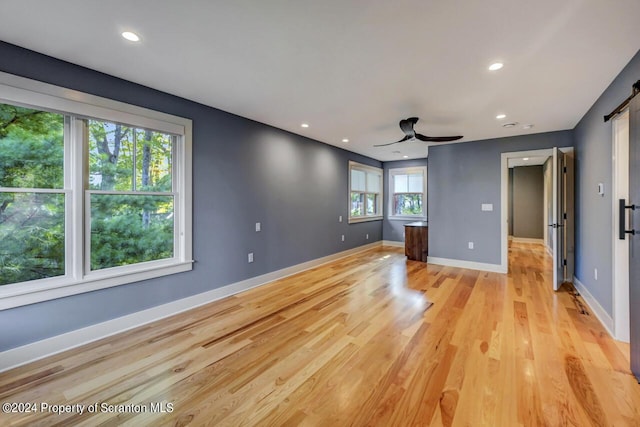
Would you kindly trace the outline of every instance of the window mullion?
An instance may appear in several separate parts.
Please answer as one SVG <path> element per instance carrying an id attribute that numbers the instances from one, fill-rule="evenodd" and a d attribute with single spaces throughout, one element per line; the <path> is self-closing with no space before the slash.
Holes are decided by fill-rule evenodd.
<path id="1" fill-rule="evenodd" d="M 69 131 L 70 157 L 69 162 L 65 164 L 65 169 L 69 169 L 69 174 L 71 193 L 71 211 L 68 216 L 71 220 L 72 227 L 69 234 L 70 246 L 67 253 L 71 252 L 71 257 L 69 274 L 78 280 L 82 279 L 83 275 L 84 221 L 83 207 L 84 195 L 84 186 L 88 179 L 86 176 L 87 171 L 86 162 L 86 155 L 84 141 L 86 130 L 85 122 L 75 117 L 69 117 Z"/>
<path id="2" fill-rule="evenodd" d="M 178 165 L 182 164 L 182 160 L 179 156 L 180 150 L 177 150 L 178 143 L 182 145 L 184 141 L 182 137 L 175 136 L 172 136 L 171 153 L 171 164 L 172 190 L 174 197 L 174 257 L 180 260 L 185 260 L 184 256 L 185 252 L 184 244 L 185 242 L 184 237 L 183 210 L 184 208 L 180 199 L 182 191 L 183 182 L 181 178 L 182 171 L 180 170 Z"/>
<path id="3" fill-rule="evenodd" d="M 137 128 L 131 128 L 132 134 L 133 143 L 132 162 L 132 189 L 134 192 L 137 191 L 136 185 L 137 175 Z"/>

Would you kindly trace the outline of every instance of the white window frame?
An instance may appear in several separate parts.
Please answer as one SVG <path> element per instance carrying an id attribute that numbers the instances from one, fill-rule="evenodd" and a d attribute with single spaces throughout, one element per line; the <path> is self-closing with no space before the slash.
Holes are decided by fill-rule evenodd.
<path id="1" fill-rule="evenodd" d="M 0 102 L 57 112 L 65 115 L 65 183 L 63 189 L 55 189 L 54 192 L 64 193 L 66 198 L 65 225 L 65 275 L 0 286 L 0 310 L 97 290 L 186 271 L 192 270 L 192 121 L 188 119 L 24 78 L 6 73 L 0 72 Z M 89 272 L 84 264 L 85 258 L 84 223 L 89 222 L 84 213 L 83 160 L 85 145 L 67 143 L 81 128 L 77 118 L 94 118 L 177 135 L 174 151 L 173 168 L 174 189 L 174 258 L 139 263 Z M 13 191 L 9 187 L 1 191 Z"/>
<path id="2" fill-rule="evenodd" d="M 383 220 L 384 183 L 383 176 L 383 169 L 362 164 L 354 161 L 349 161 L 348 180 L 349 180 L 348 191 L 348 223 L 354 223 L 378 220 Z M 352 170 L 358 170 L 367 173 L 374 173 L 380 176 L 380 189 L 379 193 L 374 193 L 365 191 L 365 204 L 364 215 L 358 216 L 351 216 L 351 199 L 352 187 L 351 182 Z M 373 215 L 366 213 L 366 194 L 379 194 L 376 208 L 377 214 Z M 365 177 L 365 186 L 367 181 Z"/>
<path id="3" fill-rule="evenodd" d="M 388 170 L 388 180 L 389 186 L 388 195 L 388 219 L 393 220 L 420 220 L 427 221 L 427 166 L 413 166 L 415 167 L 396 168 Z M 420 174 L 423 176 L 423 215 L 398 215 L 394 214 L 395 178 L 396 175 Z"/>

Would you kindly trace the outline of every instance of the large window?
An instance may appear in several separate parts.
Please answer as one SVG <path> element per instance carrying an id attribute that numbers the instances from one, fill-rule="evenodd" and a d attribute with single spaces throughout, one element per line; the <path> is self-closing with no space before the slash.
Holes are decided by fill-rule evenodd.
<path id="1" fill-rule="evenodd" d="M 426 197 L 426 178 L 427 174 L 426 167 L 410 167 L 410 168 L 389 169 L 389 186 L 390 190 L 389 205 L 389 217 L 392 219 L 426 219 L 427 214 Z"/>
<path id="2" fill-rule="evenodd" d="M 191 234 L 190 163 L 190 120 L 180 118 L 0 73 L 0 309 L 12 307 L 191 269 Z"/>
<path id="3" fill-rule="evenodd" d="M 0 104 L 0 193 L 0 285 L 65 275 L 65 220 L 64 157 L 64 119 L 63 115 L 7 104 Z"/>
<path id="4" fill-rule="evenodd" d="M 350 190 L 349 207 L 349 222 L 355 222 L 382 219 L 382 202 L 383 198 L 382 183 L 382 170 L 374 167 L 368 166 L 354 162 L 349 162 L 349 186 Z"/>

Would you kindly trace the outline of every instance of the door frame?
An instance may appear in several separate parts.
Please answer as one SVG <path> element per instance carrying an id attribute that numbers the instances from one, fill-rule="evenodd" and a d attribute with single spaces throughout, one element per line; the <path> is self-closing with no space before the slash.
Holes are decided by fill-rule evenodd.
<path id="1" fill-rule="evenodd" d="M 512 158 L 553 156 L 553 148 L 546 148 L 548 149 L 527 150 L 512 152 L 505 152 L 501 153 L 501 258 L 500 271 L 508 274 L 508 184 L 509 179 L 508 174 L 508 160 Z M 574 147 L 558 147 L 558 150 L 564 153 L 573 152 Z"/>
<path id="2" fill-rule="evenodd" d="M 512 158 L 534 157 L 549 156 L 553 156 L 553 148 L 547 149 L 529 150 L 513 152 L 505 152 L 501 153 L 501 260 L 500 271 L 508 273 L 508 191 L 509 173 L 508 160 Z"/>
<path id="3" fill-rule="evenodd" d="M 618 199 L 623 198 L 629 201 L 629 108 L 626 108 L 612 119 L 612 199 L 613 203 L 612 210 L 613 225 L 612 240 L 612 268 L 613 334 L 615 339 L 626 342 L 630 340 L 629 284 L 629 239 L 618 240 Z M 627 121 L 627 137 L 626 142 L 617 137 L 617 125 L 625 116 Z M 626 171 L 626 182 L 620 182 L 623 177 Z M 620 168 L 626 164 L 626 168 Z"/>

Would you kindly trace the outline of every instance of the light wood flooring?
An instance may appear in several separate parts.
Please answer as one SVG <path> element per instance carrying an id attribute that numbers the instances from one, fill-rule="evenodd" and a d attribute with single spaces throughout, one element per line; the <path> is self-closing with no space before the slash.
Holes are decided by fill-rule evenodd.
<path id="1" fill-rule="evenodd" d="M 612 340 L 585 304 L 570 288 L 552 292 L 550 259 L 539 244 L 514 243 L 510 249 L 510 275 L 423 264 L 406 260 L 400 247 L 372 249 L 206 306 L 0 374 L 0 402 L 99 405 L 97 413 L 52 413 L 0 414 L 0 425 L 100 425 L 359 426 L 640 426 L 640 387 L 629 371 L 629 346 Z M 164 412 L 151 412 L 151 403 L 163 405 Z M 107 413 L 104 409 L 129 410 L 123 413 Z"/>

